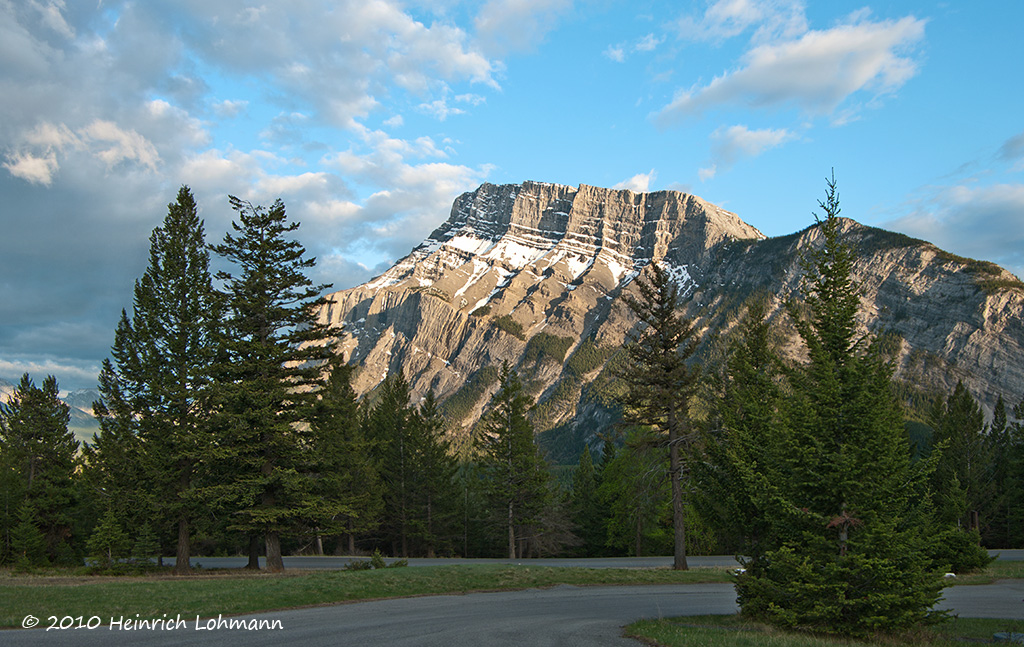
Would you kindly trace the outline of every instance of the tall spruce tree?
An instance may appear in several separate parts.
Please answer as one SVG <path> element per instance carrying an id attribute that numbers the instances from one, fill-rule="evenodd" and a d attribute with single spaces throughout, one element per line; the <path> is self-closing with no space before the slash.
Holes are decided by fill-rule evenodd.
<path id="1" fill-rule="evenodd" d="M 599 489 L 599 498 L 606 511 L 605 530 L 605 545 L 618 550 L 620 554 L 630 554 L 638 557 L 647 554 L 660 554 L 674 544 L 674 534 L 671 527 L 671 487 L 665 476 L 668 460 L 660 435 L 648 428 L 633 428 L 626 433 L 624 446 L 606 455 L 602 470 L 602 482 Z"/>
<path id="2" fill-rule="evenodd" d="M 377 399 L 367 419 L 368 437 L 372 440 L 378 463 L 378 471 L 382 487 L 383 509 L 381 529 L 383 537 L 392 555 L 409 557 L 415 494 L 418 484 L 417 464 L 418 438 L 415 431 L 408 383 L 400 372 L 388 376 L 379 386 Z"/>
<path id="3" fill-rule="evenodd" d="M 72 524 L 70 513 L 75 501 L 74 479 L 78 464 L 77 454 L 79 443 L 68 429 L 69 407 L 59 399 L 57 379 L 49 375 L 38 388 L 26 372 L 6 403 L 0 403 L 0 467 L 10 471 L 0 481 L 5 490 L 2 495 L 5 512 L 0 561 L 12 550 L 34 564 L 48 556 L 52 561 L 57 558 L 61 545 L 70 541 Z M 20 542 L 23 537 L 35 538 L 32 528 L 36 528 L 41 538 L 39 545 L 34 541 Z M 31 521 L 31 529 L 26 523 L 26 516 Z"/>
<path id="4" fill-rule="evenodd" d="M 606 535 L 604 510 L 599 497 L 600 476 L 595 468 L 589 447 L 585 446 L 581 454 L 578 465 L 573 474 L 569 505 L 571 517 L 577 535 L 581 542 L 574 552 L 578 557 L 595 557 L 603 555 Z"/>
<path id="5" fill-rule="evenodd" d="M 148 508 L 174 525 L 177 537 L 174 573 L 182 574 L 190 571 L 190 537 L 204 498 L 199 492 L 198 471 L 210 445 L 211 384 L 220 321 L 218 303 L 212 287 L 204 230 L 193 195 L 187 186 L 182 186 L 160 227 L 155 228 L 151 235 L 149 265 L 135 285 L 132 317 L 123 312 L 112 350 L 113 362 L 105 361 L 100 379 L 101 402 L 98 408 L 102 433 L 113 436 L 134 435 L 139 439 L 137 456 L 147 480 Z M 114 437 L 99 446 L 113 449 Z M 126 438 L 116 439 L 124 445 Z"/>
<path id="6" fill-rule="evenodd" d="M 943 446 L 933 477 L 933 489 L 937 492 L 947 493 L 941 513 L 948 522 L 980 534 L 982 526 L 990 524 L 989 513 L 993 512 L 993 503 L 997 496 L 995 466 L 995 436 L 988 432 L 983 411 L 962 383 L 958 382 L 953 392 L 937 410 L 938 418 L 932 421 L 935 430 L 934 445 Z"/>
<path id="7" fill-rule="evenodd" d="M 455 479 L 458 465 L 446 436 L 446 423 L 433 392 L 429 390 L 411 418 L 415 437 L 417 484 L 414 494 L 415 511 L 412 522 L 412 532 L 420 553 L 428 557 L 435 557 L 439 549 L 450 548 L 456 532 L 455 527 L 460 492 Z"/>
<path id="8" fill-rule="evenodd" d="M 1024 399 L 1013 408 L 1013 421 L 1008 421 L 1006 459 L 1006 473 L 1004 484 L 1006 503 L 1006 546 L 1024 546 Z"/>
<path id="9" fill-rule="evenodd" d="M 722 392 L 717 405 L 722 428 L 710 436 L 704 447 L 706 459 L 695 464 L 697 487 L 696 503 L 703 517 L 712 520 L 724 542 L 740 554 L 757 561 L 770 543 L 769 533 L 771 525 L 758 506 L 756 481 L 758 473 L 774 473 L 785 456 L 786 448 L 779 443 L 778 429 L 782 374 L 780 362 L 772 341 L 771 327 L 767 317 L 767 298 L 758 295 L 749 301 L 747 314 L 738 328 L 738 335 L 732 342 L 726 363 Z"/>
<path id="10" fill-rule="evenodd" d="M 339 364 L 334 368 L 315 408 L 312 419 L 313 443 L 312 461 L 315 480 L 311 502 L 313 509 L 313 520 L 320 532 L 326 535 L 340 535 L 344 537 L 343 548 L 350 556 L 356 553 L 355 539 L 357 535 L 374 529 L 379 525 L 382 505 L 380 481 L 371 443 L 366 437 L 356 396 L 350 382 L 353 367 Z"/>
<path id="11" fill-rule="evenodd" d="M 478 442 L 481 450 L 486 492 L 499 526 L 503 528 L 507 541 L 506 546 L 508 558 L 513 559 L 524 556 L 526 528 L 536 524 L 546 503 L 548 474 L 534 439 L 533 427 L 526 415 L 532 400 L 524 393 L 518 374 L 506 361 L 502 365 L 499 376 L 500 388 L 493 401 L 493 407 L 486 417 Z"/>
<path id="12" fill-rule="evenodd" d="M 210 248 L 236 266 L 236 271 L 216 273 L 223 286 L 222 297 L 227 309 L 223 340 L 224 359 L 219 368 L 218 402 L 220 433 L 224 436 L 217 449 L 220 468 L 232 482 L 223 495 L 234 500 L 238 508 L 233 527 L 251 537 L 264 536 L 267 570 L 277 572 L 283 570 L 280 534 L 294 528 L 301 518 L 312 481 L 300 468 L 308 463 L 304 454 L 312 440 L 308 423 L 317 392 L 322 388 L 331 354 L 329 328 L 317 320 L 315 307 L 323 302 L 318 295 L 330 285 L 314 285 L 305 272 L 316 265 L 299 242 L 286 237 L 300 226 L 298 222 L 288 222 L 284 203 L 278 199 L 267 209 L 230 195 L 230 203 L 238 217 L 221 243 Z"/>
<path id="13" fill-rule="evenodd" d="M 674 538 L 674 569 L 687 570 L 684 485 L 689 473 L 685 458 L 697 436 L 689 420 L 689 401 L 695 390 L 700 371 L 698 367 L 689 364 L 697 343 L 692 321 L 681 316 L 677 311 L 680 306 L 678 286 L 667 271 L 656 263 L 651 263 L 651 281 L 640 279 L 637 283 L 641 298 L 625 297 L 626 303 L 640 320 L 642 327 L 638 335 L 626 345 L 629 361 L 621 376 L 628 388 L 623 400 L 626 408 L 625 420 L 631 424 L 648 426 L 660 433 L 669 457 L 668 476 L 671 484 Z"/>
<path id="14" fill-rule="evenodd" d="M 781 401 L 779 420 L 771 425 L 782 451 L 780 460 L 758 465 L 739 465 L 758 512 L 768 521 L 763 551 L 736 581 L 742 612 L 778 625 L 860 636 L 910 627 L 927 619 L 943 585 L 937 573 L 929 569 L 927 511 L 921 472 L 912 467 L 903 431 L 901 407 L 890 384 L 892 368 L 857 332 L 855 317 L 859 301 L 852 273 L 855 252 L 844 237 L 835 178 L 828 180 L 823 219 L 816 217 L 821 244 L 805 254 L 803 292 L 810 316 L 805 319 L 794 304 L 790 310 L 809 355 L 809 364 L 787 371 L 789 395 Z"/>

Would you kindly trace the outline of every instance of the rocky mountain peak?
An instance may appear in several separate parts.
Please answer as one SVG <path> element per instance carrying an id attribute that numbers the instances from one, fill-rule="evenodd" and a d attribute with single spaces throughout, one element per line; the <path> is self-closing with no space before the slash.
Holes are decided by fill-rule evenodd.
<path id="1" fill-rule="evenodd" d="M 680 286 L 686 315 L 695 319 L 710 353 L 732 327 L 753 292 L 770 295 L 781 326 L 786 329 L 781 303 L 798 291 L 801 248 L 818 243 L 814 226 L 790 236 L 768 239 L 738 216 L 692 195 L 673 191 L 645 192 L 527 182 L 514 185 L 486 184 L 455 199 L 449 219 L 388 271 L 363 285 L 331 294 L 320 314 L 321 321 L 342 327 L 338 348 L 346 360 L 359 366 L 353 385 L 359 395 L 372 391 L 388 374 L 403 371 L 416 397 L 433 390 L 456 427 L 470 428 L 497 388 L 497 368 L 503 360 L 517 367 L 537 401 L 533 419 L 538 429 L 570 440 L 556 441 L 576 451 L 615 419 L 614 406 L 600 391 L 601 377 L 637 322 L 620 297 L 653 261 L 668 269 Z M 983 401 L 1000 393 L 1012 403 L 1024 392 L 1024 355 L 1024 284 L 994 264 L 955 257 L 927 243 L 843 219 L 843 232 L 858 248 L 859 259 L 853 273 L 863 288 L 860 322 L 866 332 L 897 336 L 898 375 L 939 390 L 962 378 Z"/>

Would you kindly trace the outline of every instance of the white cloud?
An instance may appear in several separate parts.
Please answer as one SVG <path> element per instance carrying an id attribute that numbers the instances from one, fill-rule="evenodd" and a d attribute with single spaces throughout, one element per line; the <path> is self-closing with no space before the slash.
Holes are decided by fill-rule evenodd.
<path id="1" fill-rule="evenodd" d="M 652 34 L 647 34 L 636 43 L 633 48 L 635 52 L 650 52 L 655 50 L 664 40 L 664 38 L 657 38 Z"/>
<path id="2" fill-rule="evenodd" d="M 614 46 L 610 45 L 604 50 L 603 55 L 613 61 L 620 63 L 625 62 L 625 51 L 622 45 L 616 45 Z"/>
<path id="3" fill-rule="evenodd" d="M 8 156 L 8 161 L 2 165 L 14 176 L 32 183 L 50 185 L 59 167 L 55 154 L 51 151 L 38 156 L 28 152 L 19 152 Z"/>
<path id="4" fill-rule="evenodd" d="M 1024 277 L 1024 183 L 981 186 L 958 185 L 939 189 L 927 200 L 915 206 L 909 214 L 883 224 L 885 228 L 898 230 L 934 243 L 941 248 L 968 257 L 994 261 L 1002 265 L 1020 277 Z"/>
<path id="5" fill-rule="evenodd" d="M 454 96 L 457 102 L 467 103 L 473 106 L 477 106 L 486 103 L 486 97 L 484 96 L 471 93 L 467 93 Z"/>
<path id="6" fill-rule="evenodd" d="M 449 106 L 446 98 L 440 98 L 431 102 L 420 104 L 417 108 L 419 111 L 432 116 L 441 121 L 445 121 L 449 116 L 465 114 L 465 110 L 455 107 Z"/>
<path id="7" fill-rule="evenodd" d="M 218 117 L 231 119 L 242 114 L 246 111 L 249 104 L 248 100 L 223 100 L 213 105 L 213 110 Z"/>
<path id="8" fill-rule="evenodd" d="M 714 178 L 719 171 L 728 170 L 740 157 L 755 157 L 770 149 L 796 138 L 795 134 L 786 129 L 767 129 L 751 130 L 743 125 L 735 125 L 727 128 L 721 126 L 711 134 L 712 144 L 712 162 L 706 167 L 699 169 L 698 174 L 701 181 Z"/>
<path id="9" fill-rule="evenodd" d="M 743 125 L 736 125 L 726 128 L 719 128 L 710 135 L 715 142 L 715 153 L 718 160 L 731 162 L 742 156 L 753 157 L 795 138 L 795 134 L 786 129 L 767 129 L 751 130 Z"/>
<path id="10" fill-rule="evenodd" d="M 799 0 L 719 0 L 710 3 L 704 14 L 698 19 L 691 16 L 682 16 L 677 24 L 680 36 L 688 40 L 703 41 L 717 41 L 737 36 L 756 25 L 757 29 L 752 38 L 752 42 L 765 42 L 779 38 L 793 38 L 807 31 L 807 25 L 804 3 Z"/>
<path id="11" fill-rule="evenodd" d="M 649 191 L 651 183 L 655 181 L 657 175 L 656 171 L 653 169 L 647 173 L 640 173 L 614 185 L 612 188 L 617 189 L 625 189 L 640 193 L 644 193 Z"/>
<path id="12" fill-rule="evenodd" d="M 134 161 L 154 171 L 159 161 L 159 156 L 154 145 L 141 135 L 133 130 L 124 130 L 111 121 L 97 119 L 80 131 L 80 137 L 86 142 L 94 142 L 100 144 L 99 150 L 95 150 L 93 154 L 105 163 L 109 170 L 122 162 Z"/>
<path id="13" fill-rule="evenodd" d="M 514 52 L 529 51 L 541 43 L 548 32 L 556 27 L 560 16 L 572 10 L 573 0 L 491 0 L 482 7 L 475 20 L 477 41 L 482 49 L 489 54 L 498 57 Z"/>
<path id="14" fill-rule="evenodd" d="M 719 106 L 740 104 L 758 108 L 795 104 L 807 113 L 818 115 L 831 113 L 853 93 L 870 90 L 877 96 L 897 90 L 917 72 L 915 60 L 901 54 L 923 38 L 925 22 L 910 16 L 897 21 L 863 22 L 842 25 L 823 31 L 812 31 L 795 40 L 757 46 L 745 53 L 742 68 L 718 77 L 705 86 L 682 91 L 656 115 L 656 121 L 663 127 Z"/>

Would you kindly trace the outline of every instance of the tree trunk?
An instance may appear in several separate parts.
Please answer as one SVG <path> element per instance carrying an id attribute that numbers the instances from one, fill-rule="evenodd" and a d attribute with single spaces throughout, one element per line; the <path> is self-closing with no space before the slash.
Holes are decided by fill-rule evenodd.
<path id="1" fill-rule="evenodd" d="M 356 547 L 355 546 L 355 534 L 353 528 L 353 523 L 352 519 L 348 519 L 348 529 L 347 540 L 348 552 L 347 554 L 351 556 L 355 554 Z"/>
<path id="2" fill-rule="evenodd" d="M 260 540 L 258 535 L 253 534 L 249 536 L 248 562 L 244 569 L 251 570 L 259 570 Z"/>
<path id="3" fill-rule="evenodd" d="M 178 536 L 176 552 L 176 560 L 173 573 L 177 575 L 184 575 L 191 572 L 190 559 L 190 533 L 189 522 L 186 510 L 180 510 L 178 522 Z M 185 495 L 190 487 L 191 464 L 186 460 L 180 465 L 181 469 L 178 485 L 178 491 L 179 495 Z"/>
<path id="4" fill-rule="evenodd" d="M 681 477 L 682 468 L 678 444 L 678 435 L 675 426 L 675 413 L 670 411 L 669 418 L 669 439 L 670 473 L 672 496 L 674 538 L 674 555 L 673 570 L 688 570 L 686 554 L 685 525 Z"/>
<path id="5" fill-rule="evenodd" d="M 516 547 L 514 527 L 513 502 L 509 500 L 508 505 L 508 517 L 507 521 L 508 527 L 508 559 L 516 559 Z"/>
<path id="6" fill-rule="evenodd" d="M 280 538 L 277 531 L 268 531 L 265 536 L 266 554 L 266 564 L 268 572 L 276 573 L 283 572 L 284 568 L 280 544 Z"/>
<path id="7" fill-rule="evenodd" d="M 178 536 L 175 565 L 173 569 L 173 574 L 178 575 L 186 575 L 191 572 L 190 559 L 190 534 L 188 521 L 183 514 L 178 521 Z"/>

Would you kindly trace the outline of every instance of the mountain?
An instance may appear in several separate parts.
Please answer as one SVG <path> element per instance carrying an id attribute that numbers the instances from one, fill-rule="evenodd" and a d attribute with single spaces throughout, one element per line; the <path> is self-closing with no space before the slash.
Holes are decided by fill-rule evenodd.
<path id="1" fill-rule="evenodd" d="M 92 403 L 99 399 L 99 392 L 95 389 L 80 389 L 69 393 L 60 399 L 69 406 L 70 418 L 68 428 L 72 431 L 79 442 L 90 442 L 94 433 L 99 433 L 99 421 L 93 416 Z M 6 404 L 10 396 L 16 389 L 18 383 L 0 378 L 0 403 Z"/>
<path id="2" fill-rule="evenodd" d="M 768 294 L 786 352 L 799 359 L 801 349 L 781 305 L 799 290 L 801 248 L 819 243 L 815 227 L 784 237 L 768 238 L 736 216 L 695 196 L 673 191 L 647 193 L 527 182 L 520 185 L 484 185 L 455 199 L 449 219 L 387 272 L 363 285 L 329 294 L 319 319 L 341 327 L 338 348 L 348 362 L 359 366 L 353 385 L 359 395 L 370 393 L 389 372 L 404 371 L 415 397 L 433 390 L 462 436 L 476 421 L 497 387 L 497 367 L 505 360 L 517 368 L 537 403 L 533 421 L 554 459 L 572 461 L 584 443 L 593 446 L 618 416 L 610 367 L 637 322 L 621 297 L 634 289 L 633 279 L 654 261 L 669 269 L 681 288 L 686 315 L 694 318 L 702 336 L 700 353 L 707 363 L 721 356 L 727 336 L 753 293 Z M 957 257 L 921 240 L 843 220 L 843 229 L 860 253 L 853 277 L 862 285 L 861 327 L 884 340 L 910 398 L 930 390 L 948 391 L 960 379 L 989 408 L 999 395 L 1014 403 L 1024 394 L 1024 283 L 994 264 Z"/>

